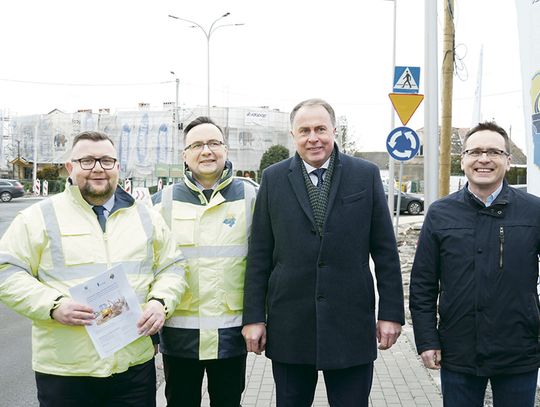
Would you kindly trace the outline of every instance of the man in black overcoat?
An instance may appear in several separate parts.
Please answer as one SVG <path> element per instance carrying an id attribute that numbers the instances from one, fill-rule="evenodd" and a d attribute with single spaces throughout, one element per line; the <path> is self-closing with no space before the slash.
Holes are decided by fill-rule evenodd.
<path id="1" fill-rule="evenodd" d="M 336 123 L 334 109 L 322 99 L 310 99 L 298 104 L 291 113 L 291 132 L 296 148 L 295 156 L 266 168 L 256 203 L 248 255 L 244 297 L 243 332 L 248 351 L 259 353 L 264 350 L 272 362 L 278 406 L 305 407 L 312 405 L 319 370 L 323 370 L 329 403 L 333 406 L 367 406 L 372 381 L 373 363 L 377 356 L 377 340 L 381 349 L 388 349 L 396 342 L 404 322 L 403 292 L 399 260 L 393 229 L 378 168 L 372 163 L 340 153 L 335 143 Z M 373 260 L 378 294 L 378 310 L 376 319 L 374 282 L 369 262 L 370 254 Z"/>

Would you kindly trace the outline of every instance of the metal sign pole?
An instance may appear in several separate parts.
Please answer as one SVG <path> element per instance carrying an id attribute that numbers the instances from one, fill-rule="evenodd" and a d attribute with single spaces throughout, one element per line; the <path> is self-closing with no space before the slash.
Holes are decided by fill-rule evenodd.
<path id="1" fill-rule="evenodd" d="M 401 202 L 401 189 L 403 173 L 403 161 L 400 161 L 399 168 L 399 184 L 397 197 L 396 212 L 395 233 L 396 238 L 397 240 L 398 232 L 399 218 L 400 214 Z"/>

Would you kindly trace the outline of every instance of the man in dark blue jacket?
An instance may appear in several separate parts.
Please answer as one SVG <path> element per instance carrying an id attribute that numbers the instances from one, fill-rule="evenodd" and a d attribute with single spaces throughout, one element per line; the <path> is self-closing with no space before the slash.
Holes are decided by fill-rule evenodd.
<path id="1" fill-rule="evenodd" d="M 488 379 L 491 383 L 495 406 L 534 406 L 538 368 L 540 364 L 540 318 L 537 285 L 540 248 L 540 198 L 509 187 L 503 178 L 510 167 L 510 146 L 506 131 L 494 123 L 486 121 L 471 129 L 465 137 L 461 165 L 469 182 L 463 189 L 434 203 L 426 215 L 415 258 L 410 282 L 410 305 L 417 348 L 426 367 L 441 370 L 441 382 L 445 407 L 483 406 L 484 395 Z"/>
<path id="2" fill-rule="evenodd" d="M 271 359 L 276 387 L 277 406 L 311 407 L 319 370 L 323 370 L 330 406 L 367 406 L 372 379 L 373 360 L 377 357 L 376 337 L 381 349 L 389 349 L 398 338 L 404 318 L 402 285 L 397 247 L 378 169 L 372 163 L 340 153 L 335 144 L 336 123 L 334 109 L 322 99 L 311 99 L 298 104 L 291 113 L 292 134 L 297 152 L 296 156 L 266 168 L 256 202 L 247 263 L 244 300 L 243 331 L 248 351 L 260 352 L 266 348 L 266 355 Z M 379 297 L 378 317 L 376 322 L 374 285 L 369 263 L 370 254 L 374 261 Z"/>

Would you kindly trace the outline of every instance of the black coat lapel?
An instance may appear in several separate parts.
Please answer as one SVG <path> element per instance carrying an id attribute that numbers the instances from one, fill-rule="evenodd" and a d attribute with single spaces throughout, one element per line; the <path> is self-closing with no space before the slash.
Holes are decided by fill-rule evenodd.
<path id="1" fill-rule="evenodd" d="M 343 171 L 342 170 L 342 163 L 341 156 L 342 154 L 338 151 L 336 151 L 335 163 L 334 164 L 334 169 L 332 177 L 330 189 L 326 211 L 325 216 L 325 220 L 324 225 L 326 225 L 326 221 L 333 208 L 333 205 L 335 201 L 338 189 L 339 189 L 341 176 Z M 336 146 L 334 148 L 338 149 Z"/>
<path id="2" fill-rule="evenodd" d="M 315 225 L 315 221 L 310 204 L 308 195 L 307 190 L 300 166 L 298 165 L 303 165 L 303 163 L 299 162 L 300 159 L 296 154 L 291 161 L 291 164 L 289 168 L 289 172 L 288 176 L 291 186 L 300 206 L 306 215 L 313 225 Z"/>

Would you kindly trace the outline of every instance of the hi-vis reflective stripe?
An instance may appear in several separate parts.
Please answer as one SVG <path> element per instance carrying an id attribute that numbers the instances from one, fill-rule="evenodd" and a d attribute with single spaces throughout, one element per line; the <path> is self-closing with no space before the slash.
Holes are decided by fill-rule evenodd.
<path id="1" fill-rule="evenodd" d="M 254 206 L 257 192 L 255 188 L 247 183 L 244 183 L 244 196 L 246 208 L 245 207 L 246 215 L 246 227 L 247 231 L 246 235 L 248 241 L 250 236 L 253 211 Z"/>
<path id="2" fill-rule="evenodd" d="M 165 326 L 174 328 L 195 329 L 215 329 L 237 327 L 242 326 L 242 314 L 235 315 L 227 315 L 211 317 L 202 317 L 180 316 L 174 316 L 165 321 Z"/>
<path id="3" fill-rule="evenodd" d="M 147 238 L 147 254 L 145 260 L 143 261 L 142 268 L 144 270 L 152 270 L 153 262 L 153 226 L 151 218 L 148 210 L 145 205 L 136 203 L 140 219 Z"/>
<path id="4" fill-rule="evenodd" d="M 165 270 L 169 270 L 170 267 L 173 267 L 177 269 L 181 269 L 181 271 L 176 271 L 173 273 L 182 276 L 180 277 L 185 277 L 185 271 L 184 267 L 181 266 L 176 263 L 183 262 L 186 258 L 182 255 L 179 256 L 169 263 L 165 265 L 160 269 L 155 271 L 155 273 L 154 273 L 156 276 Z"/>
<path id="5" fill-rule="evenodd" d="M 11 276 L 22 271 L 19 267 L 10 266 L 0 272 L 0 284 L 2 284 Z"/>
<path id="6" fill-rule="evenodd" d="M 9 266 L 0 271 L 0 284 L 2 284 L 6 279 L 15 274 L 19 272 L 25 272 L 31 275 L 32 274 L 30 268 L 18 259 L 10 255 L 4 253 L 4 254 L 0 253 L 0 266 L 8 265 Z"/>
<path id="7" fill-rule="evenodd" d="M 53 268 L 64 268 L 65 263 L 64 258 L 60 231 L 52 201 L 49 199 L 40 202 L 40 206 L 43 216 L 46 230 L 49 241 L 51 255 L 53 266 Z"/>
<path id="8" fill-rule="evenodd" d="M 18 268 L 23 269 L 19 271 L 24 271 L 28 273 L 28 274 L 32 274 L 30 269 L 27 264 L 25 264 L 15 257 L 5 253 L 0 253 L 0 266 L 5 264 L 9 264 Z"/>
<path id="9" fill-rule="evenodd" d="M 187 259 L 194 258 L 202 258 L 200 257 L 208 258 L 231 257 L 246 257 L 248 249 L 247 245 L 230 245 L 228 246 L 207 246 L 191 247 L 187 246 L 181 247 L 181 251 Z"/>
<path id="10" fill-rule="evenodd" d="M 162 206 L 162 210 L 161 212 L 164 219 L 169 228 L 172 228 L 172 212 L 173 190 L 173 185 L 166 186 L 162 191 L 161 202 Z"/>

